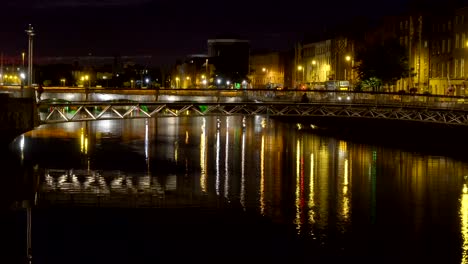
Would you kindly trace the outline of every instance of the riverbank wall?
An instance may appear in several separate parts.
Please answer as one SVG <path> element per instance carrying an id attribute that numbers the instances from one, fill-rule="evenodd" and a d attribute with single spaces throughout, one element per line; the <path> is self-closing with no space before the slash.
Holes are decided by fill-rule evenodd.
<path id="1" fill-rule="evenodd" d="M 7 93 L 0 93 L 0 146 L 4 146 L 10 143 L 18 136 L 33 129 L 40 124 L 39 116 L 37 110 L 36 101 L 34 96 L 34 91 L 24 90 L 24 97 L 12 97 Z"/>

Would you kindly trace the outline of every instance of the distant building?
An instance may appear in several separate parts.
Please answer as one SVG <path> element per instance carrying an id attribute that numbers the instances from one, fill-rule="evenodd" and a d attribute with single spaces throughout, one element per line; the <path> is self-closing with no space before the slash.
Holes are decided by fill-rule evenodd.
<path id="1" fill-rule="evenodd" d="M 220 78 L 223 85 L 228 81 L 233 82 L 242 82 L 247 76 L 249 72 L 250 43 L 248 40 L 234 39 L 208 39 L 208 55 L 211 62 L 215 67 L 215 74 Z"/>
<path id="2" fill-rule="evenodd" d="M 204 54 L 193 54 L 187 56 L 184 61 L 176 65 L 172 73 L 173 77 L 171 83 L 171 87 L 176 88 L 207 88 L 209 84 L 210 80 L 210 75 L 212 75 L 213 69 L 212 65 L 208 63 L 208 55 Z M 213 80 L 211 77 L 211 83 Z"/>
<path id="3" fill-rule="evenodd" d="M 254 88 L 283 88 L 285 85 L 285 71 L 287 63 L 287 55 L 283 52 L 256 52 L 251 54 L 250 63 L 250 71 L 249 78 L 251 81 L 251 86 Z"/>
<path id="4" fill-rule="evenodd" d="M 302 60 L 298 64 L 302 66 L 303 71 L 298 71 L 298 75 L 304 74 L 304 82 L 311 88 L 315 88 L 319 83 L 323 83 L 330 79 L 332 75 L 331 71 L 332 59 L 332 41 L 333 40 L 329 39 L 316 42 L 304 44 L 302 47 Z M 297 79 L 303 79 L 300 75 Z"/>

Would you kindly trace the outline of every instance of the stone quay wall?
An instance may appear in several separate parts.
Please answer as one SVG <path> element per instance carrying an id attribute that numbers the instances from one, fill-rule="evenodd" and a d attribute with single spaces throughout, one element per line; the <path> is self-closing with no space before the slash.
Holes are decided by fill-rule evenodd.
<path id="1" fill-rule="evenodd" d="M 25 97 L 12 97 L 7 93 L 0 93 L 0 144 L 3 145 L 10 143 L 15 138 L 25 132 L 32 130 L 40 124 L 35 97 L 30 95 L 29 91 L 25 91 Z"/>

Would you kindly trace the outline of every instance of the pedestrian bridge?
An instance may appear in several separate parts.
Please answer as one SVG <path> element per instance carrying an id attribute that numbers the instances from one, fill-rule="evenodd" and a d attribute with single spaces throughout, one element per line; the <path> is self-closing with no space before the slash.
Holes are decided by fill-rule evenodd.
<path id="1" fill-rule="evenodd" d="M 389 93 L 342 92 L 318 91 L 244 91 L 228 91 L 228 96 L 219 91 L 204 95 L 190 96 L 186 91 L 178 92 L 185 95 L 182 99 L 173 94 L 170 101 L 165 95 L 165 91 L 161 91 L 150 100 L 137 100 L 123 99 L 103 101 L 48 101 L 44 100 L 38 103 L 38 110 L 42 124 L 48 123 L 124 119 L 164 117 L 199 116 L 226 116 L 239 115 L 244 116 L 297 117 L 302 118 L 325 117 L 380 119 L 435 123 L 453 125 L 468 126 L 468 106 L 463 97 L 422 95 Z M 300 101 L 305 92 L 308 102 Z M 169 93 L 175 93 L 171 89 Z"/>

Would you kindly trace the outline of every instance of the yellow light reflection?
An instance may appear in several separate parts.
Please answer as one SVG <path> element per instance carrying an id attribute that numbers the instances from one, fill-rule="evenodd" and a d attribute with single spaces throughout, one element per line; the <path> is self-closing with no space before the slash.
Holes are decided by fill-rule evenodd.
<path id="1" fill-rule="evenodd" d="M 219 195 L 220 193 L 220 130 L 218 129 L 216 133 L 216 169 L 215 167 L 216 173 L 216 194 Z"/>
<path id="2" fill-rule="evenodd" d="M 178 142 L 176 142 L 178 141 L 174 142 L 174 159 L 177 164 L 178 160 Z"/>
<path id="3" fill-rule="evenodd" d="M 463 184 L 463 188 L 460 200 L 460 211 L 459 213 L 461 222 L 460 224 L 461 228 L 462 244 L 462 250 L 461 263 L 463 264 L 468 263 L 468 188 L 466 184 Z"/>
<path id="4" fill-rule="evenodd" d="M 314 175 L 314 155 L 315 154 L 311 153 L 310 158 L 310 182 L 309 187 L 310 191 L 309 198 L 309 223 L 311 224 L 315 223 L 314 214 L 315 216 L 314 209 L 315 204 L 314 200 L 315 192 L 314 186 L 315 182 Z"/>
<path id="5" fill-rule="evenodd" d="M 260 165 L 260 171 L 261 175 L 260 184 L 260 210 L 262 215 L 264 215 L 265 211 L 265 188 L 264 184 L 265 178 L 264 172 L 265 156 L 264 158 L 265 152 L 265 137 L 266 136 L 262 135 L 261 142 Z"/>
<path id="6" fill-rule="evenodd" d="M 200 144 L 200 165 L 201 171 L 200 180 L 200 184 L 202 192 L 206 193 L 207 191 L 207 183 L 206 166 L 207 168 L 206 159 L 206 118 L 203 118 L 203 123 L 201 127 Z"/>
<path id="7" fill-rule="evenodd" d="M 185 140 L 185 144 L 189 144 L 189 133 L 187 130 L 185 134 L 186 134 Z"/>
<path id="8" fill-rule="evenodd" d="M 345 159 L 344 162 L 344 171 L 343 188 L 342 193 L 343 191 L 343 206 L 342 204 L 343 209 L 341 210 L 343 210 L 342 214 L 344 219 L 347 219 L 349 215 L 350 207 L 349 203 L 348 190 L 349 179 L 347 178 L 349 177 L 348 172 L 348 159 Z"/>
<path id="9" fill-rule="evenodd" d="M 300 146 L 301 148 L 301 143 L 299 139 L 298 138 L 296 145 L 296 185 L 295 196 L 296 214 L 295 221 L 297 233 L 300 234 L 301 230 L 302 221 L 301 218 L 301 183 L 300 175 L 301 171 L 300 166 L 301 155 L 301 151 Z"/>
<path id="10" fill-rule="evenodd" d="M 241 183 L 240 198 L 240 202 L 245 211 L 246 208 L 245 205 L 245 152 L 246 138 L 246 134 L 244 130 L 243 131 L 242 137 L 241 162 Z"/>
<path id="11" fill-rule="evenodd" d="M 225 153 L 225 175 L 224 192 L 225 198 L 229 199 L 228 198 L 229 190 L 229 119 L 226 119 L 226 134 Z"/>
<path id="12" fill-rule="evenodd" d="M 264 128 L 266 127 L 267 123 L 266 119 L 264 117 L 261 122 L 261 127 Z"/>
<path id="13" fill-rule="evenodd" d="M 149 169 L 149 124 L 147 118 L 145 121 L 145 142 L 144 140 L 145 148 L 145 157 L 147 161 L 147 165 Z M 149 170 L 148 171 L 149 173 Z"/>
<path id="14" fill-rule="evenodd" d="M 80 152 L 86 154 L 88 153 L 88 138 L 83 127 L 80 130 Z"/>

